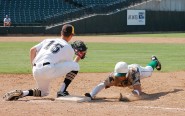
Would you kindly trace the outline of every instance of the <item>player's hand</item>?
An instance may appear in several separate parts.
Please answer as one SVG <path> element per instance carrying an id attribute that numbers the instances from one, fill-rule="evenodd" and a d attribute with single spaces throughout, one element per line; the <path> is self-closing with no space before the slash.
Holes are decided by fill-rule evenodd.
<path id="1" fill-rule="evenodd" d="M 84 59 L 86 56 L 87 51 L 87 47 L 83 41 L 79 40 L 76 41 L 71 44 L 71 45 L 74 50 L 76 55 L 80 57 L 82 59 Z"/>

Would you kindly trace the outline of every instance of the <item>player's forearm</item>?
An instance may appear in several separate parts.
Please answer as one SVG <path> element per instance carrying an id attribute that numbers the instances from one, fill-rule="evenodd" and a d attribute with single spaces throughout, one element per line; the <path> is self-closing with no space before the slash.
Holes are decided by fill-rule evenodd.
<path id="1" fill-rule="evenodd" d="M 74 60 L 74 62 L 78 62 L 82 59 L 78 56 L 76 56 Z"/>
<path id="2" fill-rule="evenodd" d="M 35 49 L 34 47 L 30 49 L 30 61 L 31 65 L 33 65 L 33 61 L 36 56 L 36 47 Z"/>

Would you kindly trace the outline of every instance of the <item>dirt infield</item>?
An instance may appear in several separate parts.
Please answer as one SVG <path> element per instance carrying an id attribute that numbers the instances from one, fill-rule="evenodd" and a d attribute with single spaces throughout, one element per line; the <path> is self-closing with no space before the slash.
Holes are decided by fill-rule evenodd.
<path id="1" fill-rule="evenodd" d="M 23 98 L 18 101 L 8 102 L 3 100 L 1 96 L 0 101 L 0 108 L 1 106 L 0 115 L 3 116 L 36 116 L 40 115 L 51 116 L 98 116 L 138 116 L 185 116 L 185 77 L 184 79 L 185 71 L 178 72 L 162 73 L 155 71 L 152 76 L 152 77 L 141 80 L 143 90 L 149 98 L 145 98 L 147 99 L 131 102 L 118 102 L 119 93 L 125 94 L 129 93 L 130 89 L 126 88 L 118 88 L 114 87 L 104 90 L 96 96 L 102 98 L 106 97 L 105 99 L 101 99 L 90 102 L 83 103 L 63 102 L 53 100 L 56 96 L 56 92 L 57 92 L 63 79 L 64 78 L 60 78 L 55 80 L 51 83 L 51 91 L 49 96 L 43 98 L 29 97 Z M 35 82 L 31 74 L 0 74 L 0 96 L 9 91 L 16 89 L 20 89 L 24 90 L 36 87 L 35 86 Z M 109 73 L 80 73 L 75 79 L 68 89 L 70 94 L 77 95 L 82 95 L 87 92 L 88 92 L 95 86 L 106 78 Z M 165 38 L 126 38 L 122 39 L 114 37 L 108 39 L 109 41 L 107 42 L 131 43 L 135 42 L 144 43 L 185 43 L 185 38 L 178 39 L 174 38 L 170 38 L 170 40 Z M 46 37 L 0 37 L 0 42 L 7 41 L 41 41 Z M 106 37 L 100 38 L 96 38 L 78 37 L 73 40 L 81 39 L 87 42 L 102 42 L 107 41 Z"/>

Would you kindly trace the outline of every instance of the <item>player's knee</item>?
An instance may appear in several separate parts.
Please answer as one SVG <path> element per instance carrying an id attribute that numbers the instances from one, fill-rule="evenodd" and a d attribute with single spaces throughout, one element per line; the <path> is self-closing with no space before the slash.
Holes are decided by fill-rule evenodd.
<path id="1" fill-rule="evenodd" d="M 80 69 L 80 67 L 78 63 L 74 62 L 73 69 L 71 70 L 75 71 L 79 71 Z"/>

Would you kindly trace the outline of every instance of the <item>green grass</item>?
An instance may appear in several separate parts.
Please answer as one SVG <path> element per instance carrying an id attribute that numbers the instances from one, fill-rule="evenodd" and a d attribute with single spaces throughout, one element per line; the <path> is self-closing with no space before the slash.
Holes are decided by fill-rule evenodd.
<path id="1" fill-rule="evenodd" d="M 80 61 L 80 65 L 81 69 L 80 72 L 109 72 L 113 71 L 115 63 L 119 61 L 124 61 L 128 63 L 128 64 L 135 63 L 139 64 L 143 66 L 144 66 L 150 62 L 150 59 L 151 55 L 157 55 L 159 58 L 162 64 L 162 71 L 164 72 L 185 70 L 185 54 L 184 49 L 185 51 L 185 45 L 183 44 L 151 44 L 123 43 L 119 44 L 105 43 L 87 43 L 88 49 L 87 58 L 83 59 L 85 60 Z M 29 50 L 32 46 L 36 44 L 35 42 L 1 42 L 0 45 L 0 73 L 31 73 L 31 67 L 29 57 Z"/>
<path id="2" fill-rule="evenodd" d="M 144 66 L 150 62 L 150 59 L 151 55 L 157 55 L 162 63 L 163 67 L 163 71 L 174 71 L 185 70 L 185 60 L 184 61 L 185 54 L 184 49 L 185 51 L 185 45 L 183 44 L 115 44 L 101 43 L 97 44 L 95 43 L 92 43 L 88 44 L 89 48 L 87 56 L 87 60 L 86 58 L 84 62 L 80 62 L 81 66 L 81 68 L 90 72 L 107 72 L 112 71 L 116 62 L 121 61 L 125 61 L 130 64 L 132 63 L 136 63 L 141 65 Z"/>
<path id="3" fill-rule="evenodd" d="M 31 67 L 29 57 L 29 50 L 35 43 L 16 42 L 1 42 L 0 45 L 0 65 L 1 63 L 0 69 L 0 73 L 30 73 L 31 71 Z"/>

